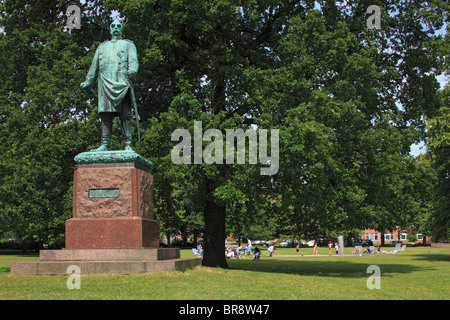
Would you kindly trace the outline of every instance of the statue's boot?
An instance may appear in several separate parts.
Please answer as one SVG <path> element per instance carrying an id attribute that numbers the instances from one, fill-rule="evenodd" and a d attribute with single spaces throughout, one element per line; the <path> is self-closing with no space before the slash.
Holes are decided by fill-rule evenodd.
<path id="1" fill-rule="evenodd" d="M 100 147 L 96 149 L 92 150 L 91 151 L 91 152 L 95 152 L 108 151 L 110 150 L 111 138 L 111 136 L 107 137 L 108 136 L 102 136 L 101 143 Z"/>
<path id="2" fill-rule="evenodd" d="M 132 134 L 131 117 L 131 115 L 129 119 L 122 120 L 122 132 L 124 148 L 125 151 L 133 151 L 132 146 Z"/>
<path id="3" fill-rule="evenodd" d="M 112 116 L 101 116 L 102 123 L 101 130 L 102 128 L 102 133 L 101 144 L 99 148 L 90 151 L 93 152 L 110 151 L 111 140 L 112 134 Z"/>

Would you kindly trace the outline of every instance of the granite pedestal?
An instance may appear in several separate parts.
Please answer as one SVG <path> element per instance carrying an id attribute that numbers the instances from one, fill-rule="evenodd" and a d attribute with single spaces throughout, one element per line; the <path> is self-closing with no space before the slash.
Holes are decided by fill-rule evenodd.
<path id="1" fill-rule="evenodd" d="M 80 267 L 82 273 L 143 273 L 174 269 L 185 270 L 201 264 L 201 260 L 196 258 L 188 259 L 180 259 L 178 248 L 159 248 L 159 223 L 154 219 L 153 208 L 153 177 L 148 171 L 151 165 L 149 161 L 136 153 L 128 151 L 113 151 L 109 152 L 88 152 L 78 155 L 75 159 L 79 166 L 74 174 L 73 197 L 73 218 L 66 221 L 66 247 L 61 250 L 41 250 L 39 262 L 11 263 L 11 274 L 66 274 L 68 266 L 75 265 Z"/>
<path id="2" fill-rule="evenodd" d="M 78 249 L 44 250 L 40 250 L 40 261 L 11 263 L 11 274 L 17 274 L 40 275 L 64 275 L 68 273 L 68 267 L 74 265 L 79 267 L 81 274 L 125 274 L 148 273 L 170 270 L 184 271 L 195 267 L 201 265 L 201 260 L 196 258 L 179 258 L 179 248 L 144 248 L 142 249 Z"/>

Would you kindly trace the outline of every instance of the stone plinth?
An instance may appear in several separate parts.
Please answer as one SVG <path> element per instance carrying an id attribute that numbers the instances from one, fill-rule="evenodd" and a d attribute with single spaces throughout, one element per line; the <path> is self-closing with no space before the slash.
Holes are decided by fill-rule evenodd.
<path id="1" fill-rule="evenodd" d="M 144 249 L 74 249 L 52 250 L 40 250 L 40 261 L 154 261 L 180 258 L 180 248 L 146 248 Z"/>
<path id="2" fill-rule="evenodd" d="M 157 221 L 139 218 L 135 218 L 111 218 L 107 219 L 101 218 L 90 219 L 86 218 L 73 218 L 66 221 L 66 248 L 134 248 L 159 247 L 159 226 Z"/>
<path id="3" fill-rule="evenodd" d="M 194 268 L 201 265 L 201 259 L 196 258 L 192 259 L 185 259 L 181 258 L 159 261 L 45 261 L 31 262 L 11 263 L 11 274 L 34 275 L 68 275 L 67 271 L 69 267 L 74 265 L 80 268 L 81 274 L 138 274 L 158 272 L 171 270 L 184 271 Z"/>
<path id="4" fill-rule="evenodd" d="M 168 270 L 176 270 L 183 271 L 194 268 L 201 265 L 201 259 L 195 258 L 191 259 L 179 258 L 179 248 L 156 248 L 152 249 L 74 249 L 52 250 L 40 250 L 40 261 L 11 263 L 11 274 L 18 274 L 41 275 L 66 275 L 69 266 L 76 266 L 80 268 L 81 274 L 123 274 L 146 273 L 156 272 Z"/>
<path id="5" fill-rule="evenodd" d="M 159 223 L 154 220 L 153 207 L 153 177 L 148 171 L 152 163 L 136 153 L 128 151 L 114 151 L 110 152 L 86 152 L 75 157 L 78 167 L 74 174 L 73 197 L 73 218 L 66 220 L 66 248 L 59 250 L 40 250 L 40 261 L 11 263 L 11 274 L 67 274 L 68 267 L 74 265 L 79 267 L 82 274 L 93 273 L 106 273 L 121 274 L 144 273 L 175 269 L 184 271 L 202 264 L 199 258 L 181 259 L 178 248 L 159 248 Z"/>
<path id="6" fill-rule="evenodd" d="M 147 172 L 150 162 L 134 152 L 114 151 L 112 152 L 89 152 L 78 155 L 75 160 L 80 164 L 74 174 L 73 201 L 73 218 L 66 221 L 66 248 L 136 248 L 159 247 L 159 223 L 153 219 L 153 177 Z"/>

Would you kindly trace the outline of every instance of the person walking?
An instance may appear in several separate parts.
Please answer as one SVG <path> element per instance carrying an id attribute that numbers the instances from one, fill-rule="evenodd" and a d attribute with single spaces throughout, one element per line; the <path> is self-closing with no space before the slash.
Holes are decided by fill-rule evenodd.
<path id="1" fill-rule="evenodd" d="M 318 244 L 316 241 L 314 245 L 313 256 L 314 254 L 317 255 L 318 253 Z"/>

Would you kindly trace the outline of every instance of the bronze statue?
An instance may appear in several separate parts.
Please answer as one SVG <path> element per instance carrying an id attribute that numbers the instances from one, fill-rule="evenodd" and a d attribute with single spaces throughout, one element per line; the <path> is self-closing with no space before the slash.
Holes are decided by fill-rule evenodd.
<path id="1" fill-rule="evenodd" d="M 109 28 L 113 39 L 103 42 L 97 49 L 93 60 L 85 81 L 81 85 L 82 88 L 86 88 L 92 85 L 98 76 L 98 109 L 102 124 L 102 135 L 100 147 L 91 151 L 109 151 L 111 143 L 112 129 L 112 121 L 114 116 L 119 116 L 121 121 L 124 150 L 128 151 L 132 151 L 131 142 L 132 144 L 131 111 L 132 103 L 137 111 L 133 88 L 130 80 L 138 71 L 138 64 L 136 47 L 131 40 L 122 39 L 123 27 L 119 21 L 114 21 Z"/>

